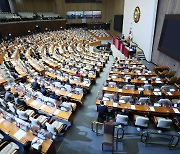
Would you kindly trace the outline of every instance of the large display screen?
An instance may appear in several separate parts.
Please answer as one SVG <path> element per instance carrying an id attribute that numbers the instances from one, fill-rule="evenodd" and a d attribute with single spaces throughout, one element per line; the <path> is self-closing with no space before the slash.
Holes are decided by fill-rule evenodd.
<path id="1" fill-rule="evenodd" d="M 166 15 L 164 21 L 160 39 L 158 49 L 160 51 L 176 60 L 180 61 L 180 48 L 179 43 L 180 29 L 179 31 L 180 25 L 180 15 Z"/>

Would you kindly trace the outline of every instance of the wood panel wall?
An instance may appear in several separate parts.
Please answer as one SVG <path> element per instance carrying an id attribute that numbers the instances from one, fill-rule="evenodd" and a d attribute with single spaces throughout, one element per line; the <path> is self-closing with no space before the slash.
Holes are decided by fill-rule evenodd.
<path id="1" fill-rule="evenodd" d="M 13 2 L 12 0 L 16 14 L 18 12 L 35 12 L 33 13 L 40 12 L 53 12 L 53 6 L 54 0 L 14 0 Z"/>
<path id="2" fill-rule="evenodd" d="M 12 37 L 23 36 L 28 35 L 28 30 L 29 30 L 34 33 L 35 33 L 35 27 L 37 24 L 40 28 L 42 33 L 43 32 L 44 32 L 46 28 L 53 30 L 57 30 L 61 29 L 62 26 L 63 30 L 66 26 L 66 20 L 61 20 L 62 19 L 58 20 L 36 20 L 32 21 L 16 22 L 4 23 L 0 24 L 0 33 L 2 34 L 2 38 L 6 38 L 10 32 L 12 35 Z"/>
<path id="3" fill-rule="evenodd" d="M 102 18 L 98 19 L 87 19 L 87 23 L 92 22 L 107 22 L 111 21 L 111 27 L 113 27 L 114 15 L 117 14 L 123 14 L 124 9 L 124 0 L 103 0 L 103 2 L 101 3 L 65 3 L 65 0 L 14 0 L 14 6 L 15 12 L 25 11 L 28 12 L 28 11 L 35 12 L 46 12 L 50 11 L 53 12 L 58 13 L 64 18 L 66 18 L 66 12 L 69 11 L 76 11 L 101 10 L 102 12 Z M 68 19 L 67 22 L 70 23 L 80 23 L 82 22 L 81 19 Z"/>
<path id="4" fill-rule="evenodd" d="M 177 61 L 161 52 L 158 49 L 159 40 L 161 35 L 161 32 L 163 25 L 165 14 L 180 14 L 180 0 L 159 0 L 158 11 L 157 16 L 156 27 L 154 41 L 152 57 L 152 62 L 158 65 L 165 65 L 170 67 L 171 69 L 176 71 L 176 76 L 180 76 L 180 62 Z M 180 56 L 180 52 L 179 50 L 179 55 L 176 56 Z M 178 35 L 177 37 L 179 37 Z"/>

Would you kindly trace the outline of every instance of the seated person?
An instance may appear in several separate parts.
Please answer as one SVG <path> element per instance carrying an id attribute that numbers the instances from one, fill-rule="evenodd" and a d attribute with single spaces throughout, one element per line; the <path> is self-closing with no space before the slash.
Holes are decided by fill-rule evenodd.
<path id="1" fill-rule="evenodd" d="M 14 96 L 14 101 L 16 106 L 20 106 L 21 105 L 26 106 L 26 103 L 21 99 L 19 97 L 18 93 L 15 93 Z"/>
<path id="2" fill-rule="evenodd" d="M 7 101 L 11 101 L 13 98 L 13 96 L 11 92 L 11 91 L 10 87 L 5 93 L 4 100 Z"/>
<path id="3" fill-rule="evenodd" d="M 55 94 L 55 92 L 51 92 L 49 96 L 51 98 L 57 100 L 59 100 L 60 97 Z"/>
<path id="4" fill-rule="evenodd" d="M 98 112 L 98 121 L 100 122 L 104 122 L 106 120 L 106 116 L 108 112 L 108 110 L 107 106 L 105 106 L 103 101 L 100 102 L 100 107 L 99 105 L 97 110 Z"/>
<path id="5" fill-rule="evenodd" d="M 40 91 L 45 97 L 47 94 L 47 92 L 44 85 L 42 85 L 40 89 Z"/>
<path id="6" fill-rule="evenodd" d="M 3 97 L 6 91 L 3 84 L 0 84 L 0 98 L 2 96 Z"/>
<path id="7" fill-rule="evenodd" d="M 35 91 L 36 90 L 40 89 L 40 86 L 37 81 L 37 78 L 35 78 L 33 84 L 32 82 L 32 87 Z"/>
<path id="8" fill-rule="evenodd" d="M 153 88 L 152 83 L 151 85 L 151 80 L 148 80 L 148 83 L 145 83 L 144 88 L 146 90 L 152 90 Z"/>
<path id="9" fill-rule="evenodd" d="M 81 77 L 81 75 L 79 71 L 77 71 L 75 75 L 75 76 L 80 77 Z"/>
<path id="10" fill-rule="evenodd" d="M 139 101 L 139 98 L 144 97 L 146 97 L 144 95 L 144 91 L 140 91 L 140 93 L 138 97 L 138 99 Z"/>
<path id="11" fill-rule="evenodd" d="M 157 101 L 159 101 L 161 99 L 166 99 L 166 97 L 165 93 L 162 93 L 161 96 L 157 97 Z"/>

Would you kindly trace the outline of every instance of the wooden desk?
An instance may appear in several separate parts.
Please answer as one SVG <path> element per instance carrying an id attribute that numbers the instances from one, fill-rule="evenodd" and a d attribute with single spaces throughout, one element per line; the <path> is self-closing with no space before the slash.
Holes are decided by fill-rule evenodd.
<path id="1" fill-rule="evenodd" d="M 56 117 L 56 118 L 65 120 L 70 122 L 70 123 L 74 122 L 72 120 L 72 113 L 71 111 L 65 112 L 60 110 L 55 107 L 53 107 L 46 105 L 43 103 L 35 100 L 31 98 L 29 98 L 26 102 L 27 105 L 30 106 L 35 109 L 45 113 L 52 116 Z"/>
<path id="2" fill-rule="evenodd" d="M 4 132 L 12 138 L 24 145 L 26 144 L 26 142 L 31 141 L 36 137 L 29 129 L 24 136 L 20 139 L 19 139 L 14 136 L 16 132 L 18 132 L 20 130 L 19 126 L 18 128 L 14 122 L 10 122 L 3 118 L 3 116 L 1 113 L 0 118 L 1 119 L 3 120 L 0 123 L 0 130 Z M 53 142 L 51 139 L 47 139 L 43 141 L 42 146 L 41 152 L 44 153 L 48 153 Z"/>
<path id="3" fill-rule="evenodd" d="M 0 84 L 3 84 L 7 82 L 4 78 L 0 77 Z"/>
<path id="4" fill-rule="evenodd" d="M 56 95 L 61 96 L 65 96 L 72 100 L 73 100 L 82 104 L 83 106 L 83 95 L 73 94 L 75 93 L 70 93 L 67 91 L 59 90 L 59 88 L 52 88 L 50 89 L 56 93 Z"/>
<path id="5" fill-rule="evenodd" d="M 109 107 L 112 107 L 118 109 L 126 109 L 136 112 L 144 112 L 146 114 L 151 114 L 166 115 L 178 115 L 179 113 L 174 113 L 176 112 L 172 109 L 174 108 L 168 107 L 153 107 L 146 105 L 131 105 L 130 103 L 126 103 L 122 104 L 115 103 L 112 101 L 105 101 L 105 105 Z M 96 105 L 100 105 L 100 101 L 102 100 L 97 99 L 96 101 Z M 176 109 L 180 112 L 180 108 L 178 108 Z M 153 108 L 154 110 L 151 109 Z"/>
<path id="6" fill-rule="evenodd" d="M 137 85 L 143 85 L 148 82 L 147 80 L 143 81 L 144 80 L 131 79 L 131 83 Z M 111 80 L 115 82 L 122 83 L 126 83 L 125 79 L 121 78 L 107 78 L 107 81 L 111 81 Z M 157 85 L 162 84 L 162 81 L 160 80 L 161 81 L 151 80 L 151 84 L 153 85 Z"/>
<path id="7" fill-rule="evenodd" d="M 49 66 L 54 69 L 58 69 L 58 65 L 54 63 L 43 57 L 42 60 Z"/>
<path id="8" fill-rule="evenodd" d="M 44 68 L 42 68 L 38 65 L 37 65 L 30 59 L 28 59 L 29 64 L 38 72 L 42 74 L 44 76 L 45 76 L 45 72 Z"/>
<path id="9" fill-rule="evenodd" d="M 110 71 L 110 74 L 114 74 L 125 75 L 138 76 L 142 76 L 149 77 L 156 76 L 158 75 L 154 72 L 148 73 L 141 73 L 127 72 L 123 72 L 117 71 L 119 72 L 114 71 Z"/>
<path id="10" fill-rule="evenodd" d="M 118 93 L 124 95 L 133 95 L 137 96 L 141 93 L 137 90 L 128 90 L 115 88 L 103 87 L 103 91 L 105 92 Z M 169 92 L 164 92 L 167 98 L 179 98 L 180 94 L 180 91 L 176 91 L 174 92 L 170 92 L 170 96 L 168 93 Z M 150 91 L 144 90 L 144 94 L 145 96 L 156 97 L 161 96 L 161 92 L 159 93 L 153 92 L 155 91 Z"/>

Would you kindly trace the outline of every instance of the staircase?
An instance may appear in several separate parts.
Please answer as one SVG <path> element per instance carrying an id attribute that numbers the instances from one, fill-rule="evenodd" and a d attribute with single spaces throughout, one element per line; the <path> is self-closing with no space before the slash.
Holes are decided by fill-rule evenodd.
<path id="1" fill-rule="evenodd" d="M 146 60 L 143 50 L 137 47 L 136 57 L 140 60 Z"/>

